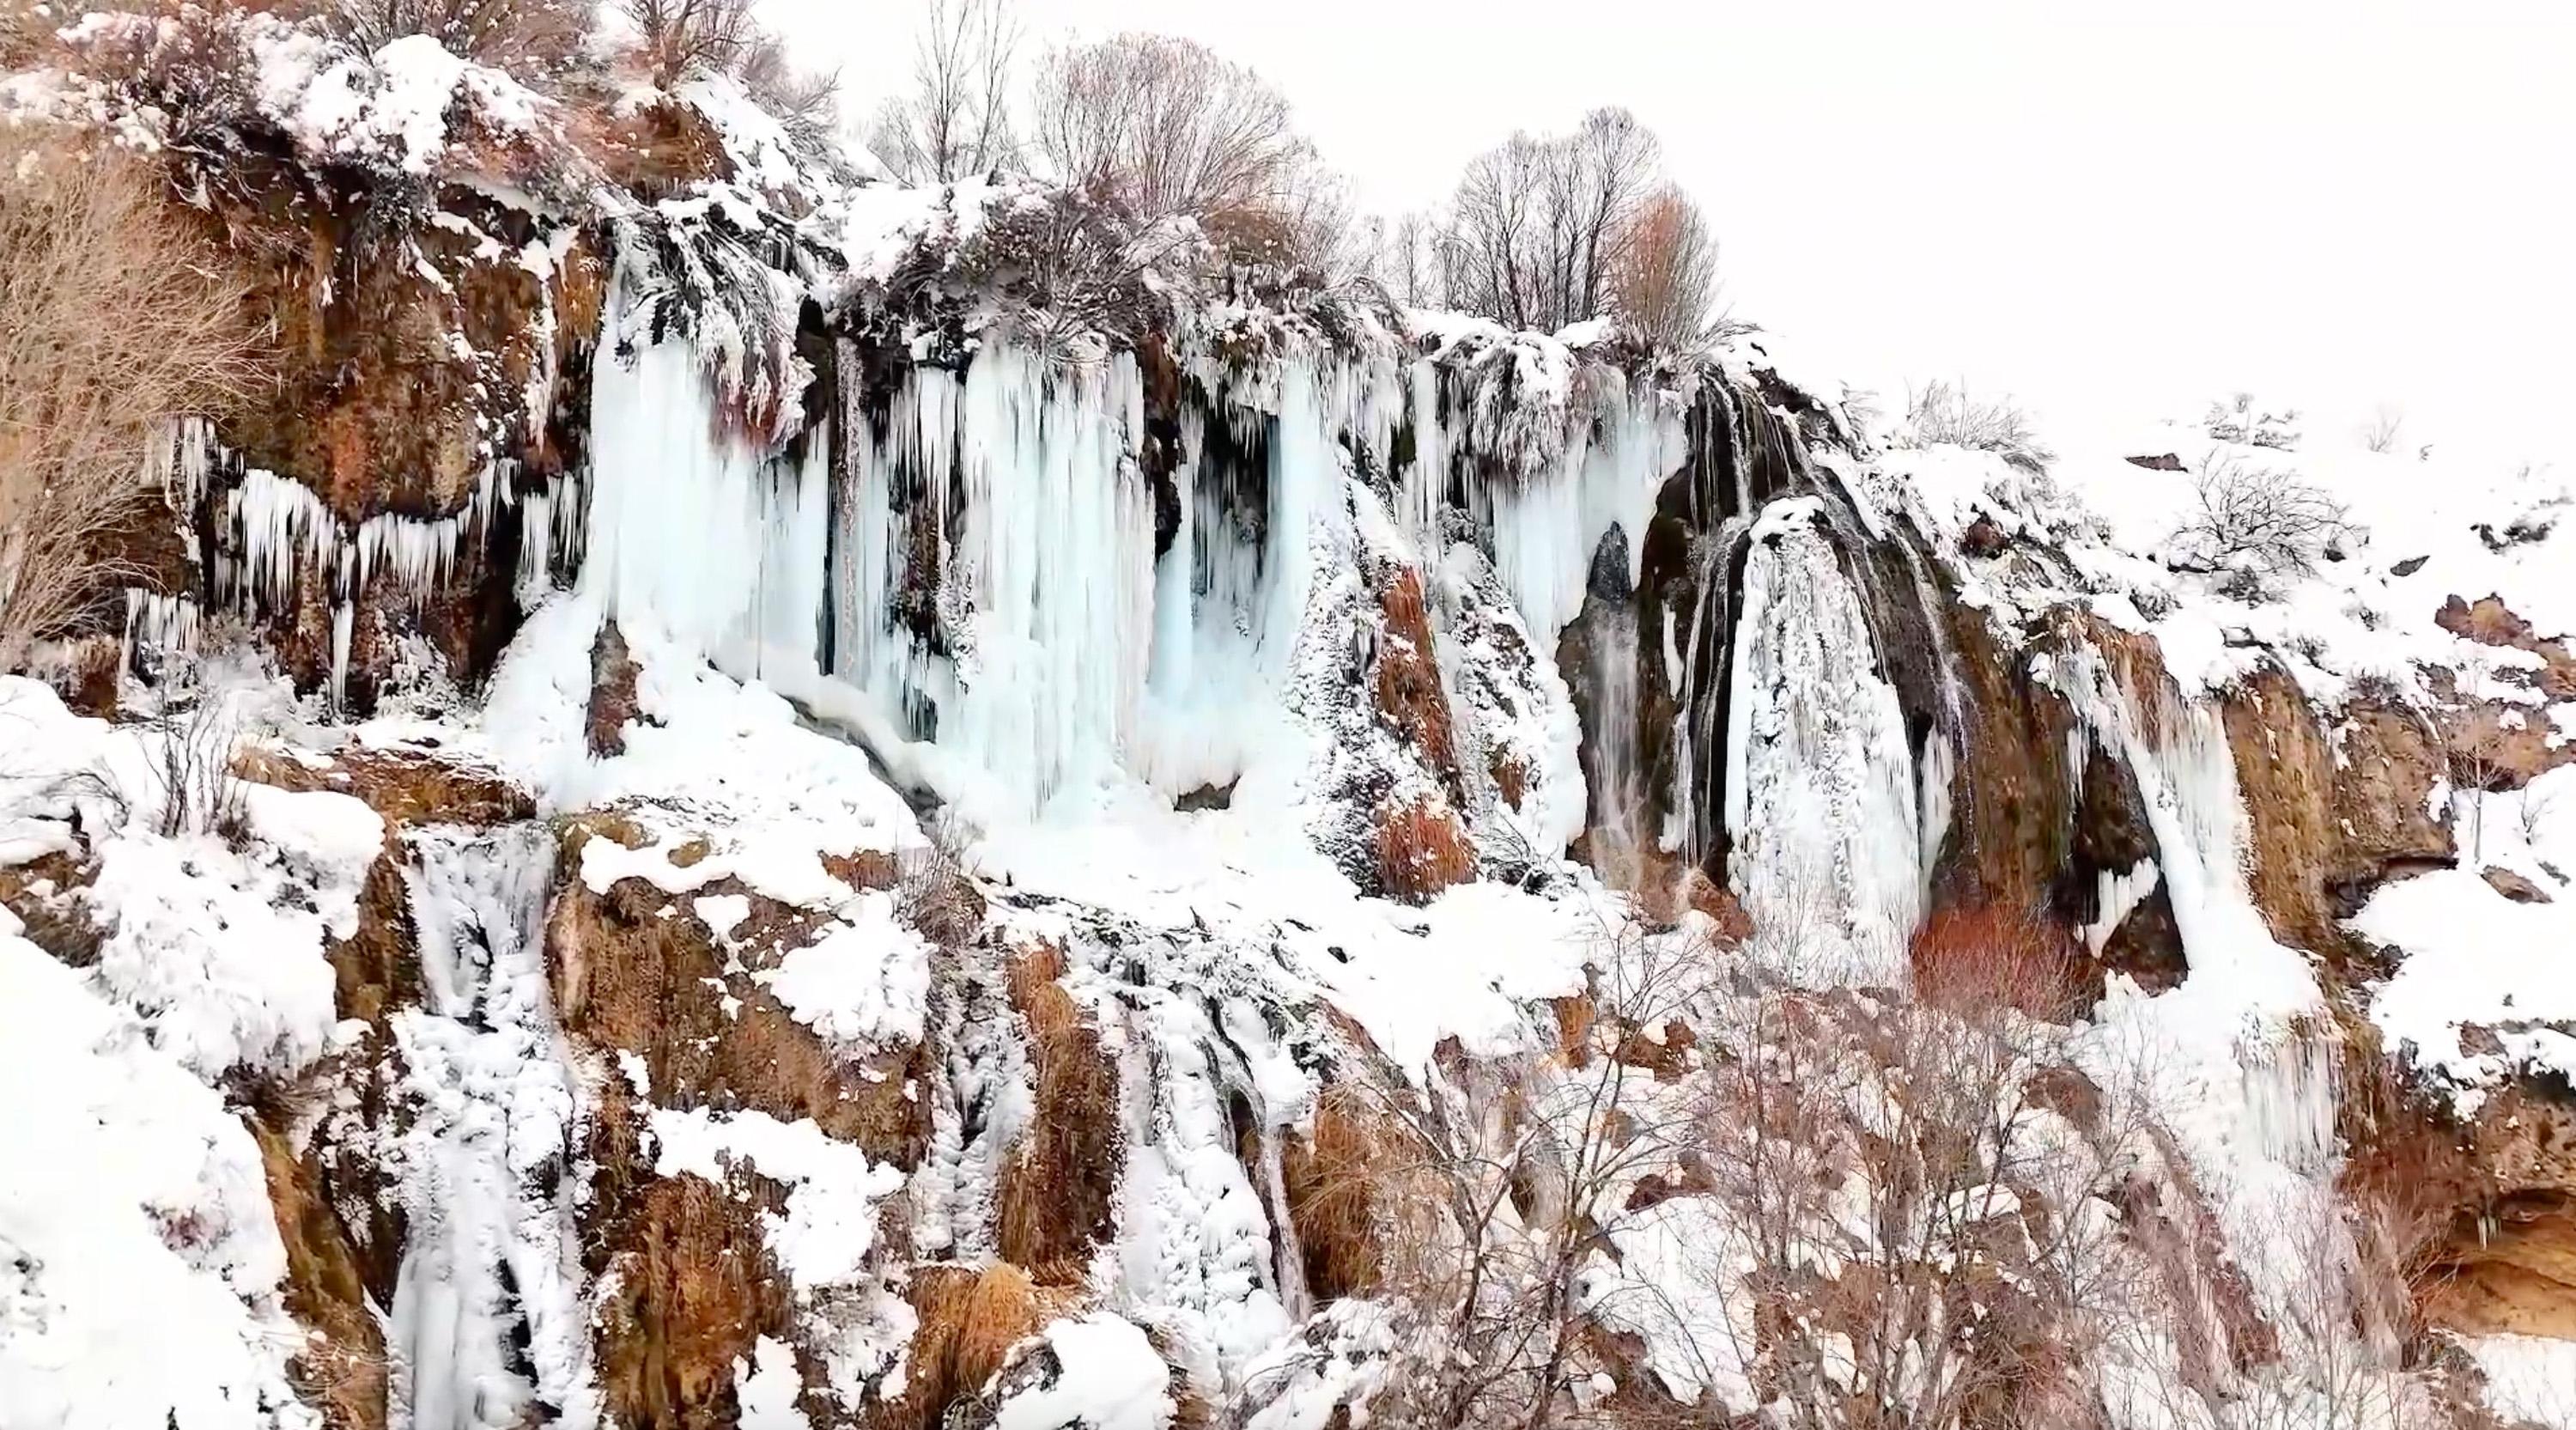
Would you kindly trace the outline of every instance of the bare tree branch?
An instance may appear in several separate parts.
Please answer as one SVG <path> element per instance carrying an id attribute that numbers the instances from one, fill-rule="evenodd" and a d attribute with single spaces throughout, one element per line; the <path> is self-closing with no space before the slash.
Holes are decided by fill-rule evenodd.
<path id="1" fill-rule="evenodd" d="M 0 131 L 0 165 L 13 179 L 0 187 L 0 669 L 16 668 L 34 643 L 64 636 L 105 591 L 136 578 L 112 543 L 147 500 L 146 457 L 172 418 L 223 409 L 257 389 L 264 373 L 244 307 L 248 289 L 192 230 L 147 163 L 113 150 L 82 152 L 18 128 Z"/>

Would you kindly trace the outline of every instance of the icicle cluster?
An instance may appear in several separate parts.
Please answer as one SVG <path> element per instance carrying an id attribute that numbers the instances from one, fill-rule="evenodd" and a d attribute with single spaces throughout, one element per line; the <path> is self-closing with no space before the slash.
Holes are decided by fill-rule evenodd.
<path id="1" fill-rule="evenodd" d="M 204 418 L 175 421 L 147 458 L 146 477 L 183 516 L 212 505 L 216 550 L 195 555 L 213 605 L 249 617 L 293 610 L 301 582 L 313 580 L 331 607 L 333 642 L 329 693 L 334 706 L 343 698 L 357 602 L 369 592 L 417 614 L 450 585 L 461 551 L 485 541 L 502 506 L 529 504 L 518 557 L 521 586 L 544 583 L 554 571 L 579 560 L 586 483 L 580 475 L 550 478 L 541 492 L 519 496 L 513 463 L 487 464 L 465 506 L 447 517 L 423 519 L 388 512 L 348 526 L 308 486 L 265 469 L 243 465 L 218 442 Z M 175 651 L 192 648 L 202 611 L 197 598 L 128 592 L 126 648 Z"/>
<path id="2" fill-rule="evenodd" d="M 1445 402 L 1437 358 L 1287 356 L 1248 376 L 1196 364 L 1174 468 L 1178 524 L 1157 557 L 1153 494 L 1143 474 L 1144 394 L 1129 358 L 1064 373 L 1005 340 L 978 351 L 964 374 L 919 367 L 899 377 L 883 431 L 854 444 L 852 492 L 834 513 L 834 614 L 829 669 L 903 715 L 912 736 L 937 740 L 1041 806 L 1059 789 L 1125 772 L 1171 792 L 1228 782 L 1243 771 L 1246 710 L 1277 709 L 1317 577 L 1317 522 L 1346 520 L 1345 480 L 1375 479 L 1421 560 L 1441 549 L 1450 493 L 1463 490 L 1535 639 L 1547 645 L 1579 606 L 1590 549 L 1613 524 L 1641 533 L 1657 488 L 1682 459 L 1679 425 L 1666 398 L 1614 385 L 1604 420 L 1558 440 L 1554 459 L 1508 484 L 1476 478 L 1493 464 L 1475 447 L 1476 419 Z"/>

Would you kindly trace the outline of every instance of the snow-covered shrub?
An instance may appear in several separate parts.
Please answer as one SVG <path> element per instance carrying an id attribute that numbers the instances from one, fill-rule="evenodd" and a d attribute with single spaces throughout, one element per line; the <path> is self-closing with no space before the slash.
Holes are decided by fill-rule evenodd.
<path id="1" fill-rule="evenodd" d="M 1902 437 L 1912 446 L 1950 445 L 1995 453 L 2016 468 L 2035 473 L 2043 472 L 2057 455 L 2040 440 L 2027 413 L 2007 399 L 1977 399 L 1964 386 L 1937 379 L 1918 392 L 1910 393 Z"/>
<path id="2" fill-rule="evenodd" d="M 2301 414 L 2291 407 L 2275 411 L 2259 408 L 2252 393 L 2237 392 L 2222 400 L 2213 401 L 2203 419 L 2203 427 L 2213 439 L 2279 450 L 2294 450 L 2302 436 L 2298 425 Z"/>
<path id="3" fill-rule="evenodd" d="M 2181 568 L 2227 574 L 2232 587 L 2244 595 L 2259 592 L 2266 580 L 2306 575 L 2349 531 L 2347 507 L 2290 469 L 2251 466 L 2240 458 L 2214 449 L 2200 464 L 2195 475 L 2193 505 L 2175 537 L 2175 562 Z"/>
<path id="4" fill-rule="evenodd" d="M 1194 238 L 1185 226 L 1144 224 L 1107 187 L 1095 185 L 1032 196 L 992 209 L 979 230 L 949 254 L 943 272 L 899 271 L 891 287 L 895 295 L 922 294 L 933 281 L 943 288 L 983 293 L 999 300 L 1006 322 L 1056 366 L 1087 355 L 1087 340 L 1099 335 L 1139 335 L 1161 310 L 1148 276 L 1179 256 Z"/>
<path id="5" fill-rule="evenodd" d="M 425 34 L 451 53 L 507 71 L 525 80 L 556 74 L 577 57 L 590 33 L 595 7 L 586 0 L 332 0 L 324 16 L 335 31 L 358 48 L 371 52 L 405 36 Z"/>

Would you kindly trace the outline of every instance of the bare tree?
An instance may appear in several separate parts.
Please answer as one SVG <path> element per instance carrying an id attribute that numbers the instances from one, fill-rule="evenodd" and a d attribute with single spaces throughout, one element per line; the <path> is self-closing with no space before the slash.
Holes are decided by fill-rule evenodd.
<path id="1" fill-rule="evenodd" d="M 12 177 L 0 190 L 0 671 L 21 665 L 33 644 L 70 633 L 93 601 L 138 577 L 115 543 L 147 502 L 146 456 L 168 422 L 182 415 L 221 411 L 257 388 L 263 368 L 244 307 L 248 288 L 195 232 L 148 163 L 116 151 L 80 152 L 20 127 L 0 130 L 0 169 Z"/>
<path id="2" fill-rule="evenodd" d="M 785 42 L 775 34 L 761 32 L 742 50 L 734 71 L 755 100 L 792 135 L 806 142 L 818 142 L 839 126 L 842 83 L 840 70 L 800 70 L 791 62 Z"/>
<path id="3" fill-rule="evenodd" d="M 1126 33 L 1103 41 L 1060 48 L 1045 56 L 1036 77 L 1031 123 L 1031 143 L 1051 168 L 1067 182 L 1104 182 L 1143 220 L 1265 206 L 1276 197 L 1304 152 L 1285 99 L 1258 75 L 1185 38 Z"/>
<path id="4" fill-rule="evenodd" d="M 1595 109 L 1571 134 L 1541 138 L 1522 133 L 1471 162 L 1454 196 L 1447 245 L 1457 283 L 1449 297 L 1468 309 L 1515 327 L 1552 330 L 1605 313 L 1639 215 L 1659 187 L 1660 145 L 1624 108 Z"/>
<path id="5" fill-rule="evenodd" d="M 1376 281 L 1395 301 L 1414 306 L 1437 306 L 1448 301 L 1440 270 L 1440 228 L 1431 216 L 1417 211 L 1392 219 L 1373 218 L 1365 222 L 1355 240 L 1365 249 L 1359 264 L 1364 275 Z"/>
<path id="6" fill-rule="evenodd" d="M 1753 1321 L 1726 1329 L 1745 1372 L 1786 1410 L 1788 1423 L 1820 1430 L 2070 1422 L 2085 1393 L 2081 1373 L 2120 1268 L 2119 1235 L 2106 1201 L 2122 1178 L 2144 1100 L 2110 1097 L 2065 1066 L 2068 986 L 2057 949 L 2013 920 L 1976 919 L 1917 949 L 1915 996 L 1758 986 L 1731 1004 L 1711 1035 L 1723 1052 L 1708 1061 L 1708 1168 L 1732 1243 L 1712 1250 L 1714 1276 L 1748 1265 Z"/>
<path id="7" fill-rule="evenodd" d="M 1344 187 L 1296 130 L 1287 100 L 1257 73 L 1184 38 L 1149 34 L 1126 34 L 1050 51 L 1038 68 L 1031 111 L 1030 140 L 1037 155 L 1062 181 L 1099 187 L 1147 225 L 1175 215 L 1199 219 L 1217 245 L 1233 258 L 1334 274 L 1346 266 L 1350 214 Z"/>
<path id="8" fill-rule="evenodd" d="M 869 138 L 878 157 L 899 179 L 913 183 L 952 182 L 1015 163 L 1018 151 L 1009 112 L 1008 90 L 1023 31 L 1006 0 L 930 0 L 914 60 L 912 94 L 887 100 L 878 115 Z"/>
<path id="9" fill-rule="evenodd" d="M 1934 380 L 1918 391 L 1909 390 L 1904 436 L 1914 445 L 1952 445 L 1995 453 L 2011 465 L 2033 473 L 2043 472 L 2057 457 L 2039 438 L 2029 415 L 2009 398 L 1983 399 L 1973 396 L 1965 384 Z"/>
<path id="10" fill-rule="evenodd" d="M 2199 462 L 2194 485 L 2195 507 L 2177 533 L 2178 558 L 2186 569 L 2232 572 L 2249 591 L 2272 577 L 2303 575 L 2313 570 L 2317 561 L 2348 529 L 2348 510 L 2322 490 L 2287 469 L 2250 467 L 2242 460 L 2214 449 Z"/>
<path id="11" fill-rule="evenodd" d="M 1639 333 L 1666 351 L 1681 352 L 1698 348 L 1711 336 L 1718 287 L 1716 242 L 1698 206 L 1675 186 L 1666 185 L 1641 204 L 1619 244 L 1619 261 L 1615 274 L 1615 301 L 1618 311 Z"/>
<path id="12" fill-rule="evenodd" d="M 669 88 L 695 69 L 719 72 L 730 71 L 761 35 L 752 15 L 753 0 L 617 0 L 623 12 L 637 30 L 642 51 L 657 84 Z"/>
<path id="13" fill-rule="evenodd" d="M 1689 1059 L 1684 1014 L 1704 994 L 1712 963 L 1705 945 L 1647 938 L 1629 926 L 1603 932 L 1584 997 L 1560 1004 L 1558 1053 L 1538 1065 L 1457 1058 L 1425 1071 L 1419 1090 L 1393 1084 L 1368 1088 L 1398 1145 L 1368 1170 L 1384 1205 L 1429 1216 L 1400 1242 L 1378 1290 L 1435 1317 L 1430 1353 L 1407 1366 L 1385 1412 L 1397 1423 L 1554 1425 L 1590 1383 L 1592 1332 L 1646 1286 L 1603 1287 L 1589 1275 L 1615 1253 L 1615 1240 L 1654 1200 L 1637 1189 L 1675 1184 L 1699 1122 L 1682 1071 Z"/>

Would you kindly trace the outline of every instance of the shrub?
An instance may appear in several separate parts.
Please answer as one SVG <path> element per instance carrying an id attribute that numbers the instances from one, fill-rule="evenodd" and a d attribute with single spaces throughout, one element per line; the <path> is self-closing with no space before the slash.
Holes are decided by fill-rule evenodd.
<path id="1" fill-rule="evenodd" d="M 2176 562 L 2184 569 L 2227 572 L 2247 591 L 2257 590 L 2269 578 L 2305 575 L 2349 529 L 2347 508 L 2290 470 L 2250 466 L 2241 459 L 2214 450 L 2199 463 L 2194 480 L 2194 508 L 2176 535 Z"/>
<path id="2" fill-rule="evenodd" d="M 1904 430 L 1913 445 L 1949 445 L 1995 453 L 2012 466 L 2034 474 L 2043 474 L 2057 455 L 2040 441 L 2028 414 L 2008 399 L 1982 400 L 1972 397 L 1964 385 L 1935 380 L 1918 392 L 1910 392 Z"/>
<path id="3" fill-rule="evenodd" d="M 238 844 L 247 826 L 246 786 L 233 770 L 233 755 L 240 742 L 240 731 L 225 690 L 209 687 L 189 711 L 162 717 L 153 733 L 151 776 L 158 789 L 153 828 L 166 838 L 208 832 Z"/>
<path id="4" fill-rule="evenodd" d="M 324 16 L 334 30 L 357 48 L 371 52 L 392 41 L 410 35 L 427 35 L 455 54 L 528 78 L 558 73 L 577 57 L 588 34 L 594 7 L 585 0 L 334 0 Z"/>
<path id="5" fill-rule="evenodd" d="M 1911 942 L 1910 955 L 1916 998 L 1927 1005 L 1965 1015 L 2006 1006 L 2048 1022 L 2066 1021 L 2076 1010 L 2075 959 L 2082 956 L 2066 932 L 2033 916 L 1988 906 L 1945 908 L 1932 912 Z"/>
<path id="6" fill-rule="evenodd" d="M 933 943 L 944 948 L 959 948 L 972 939 L 981 926 L 985 912 L 984 902 L 969 877 L 966 851 L 972 833 L 951 815 L 931 819 L 925 826 L 926 844 L 897 853 L 894 899 L 899 918 Z"/>
<path id="7" fill-rule="evenodd" d="M 138 576 L 113 539 L 149 497 L 144 477 L 146 454 L 166 422 L 181 415 L 224 410 L 256 388 L 262 369 L 245 308 L 246 286 L 193 230 L 148 163 L 112 150 L 86 152 L 21 127 L 0 131 L 0 165 L 13 179 L 0 187 L 0 670 L 17 668 L 36 643 L 70 634 L 99 597 Z"/>
<path id="8" fill-rule="evenodd" d="M 2213 401 L 2204 418 L 2204 428 L 2214 439 L 2280 450 L 2294 449 L 2302 436 L 2297 426 L 2301 415 L 2296 409 L 2266 410 L 2257 405 L 2252 393 L 2238 392 L 2221 401 Z"/>

